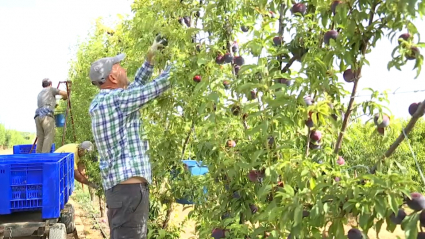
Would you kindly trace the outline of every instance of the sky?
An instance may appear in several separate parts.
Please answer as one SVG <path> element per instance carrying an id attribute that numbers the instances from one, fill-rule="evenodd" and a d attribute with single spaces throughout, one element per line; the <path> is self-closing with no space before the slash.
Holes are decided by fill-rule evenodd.
<path id="1" fill-rule="evenodd" d="M 73 57 L 79 41 L 83 40 L 94 27 L 95 20 L 99 17 L 108 18 L 114 20 L 117 14 L 131 14 L 131 0 L 77 0 L 69 1 L 47 0 L 0 0 L 0 27 L 1 31 L 0 46 L 1 85 L 0 90 L 0 123 L 4 124 L 5 128 L 28 132 L 35 132 L 35 124 L 33 118 L 36 107 L 36 99 L 41 87 L 41 80 L 47 77 L 51 79 L 55 88 L 59 81 L 64 81 L 68 78 L 69 62 Z M 412 70 L 414 63 L 410 62 L 399 71 L 395 69 L 387 71 L 387 64 L 391 57 L 391 51 L 397 43 L 395 38 L 392 43 L 384 37 L 368 57 L 370 65 L 363 68 L 362 77 L 359 84 L 359 95 L 371 95 L 361 89 L 369 87 L 379 91 L 388 90 L 392 92 L 397 90 L 398 94 L 389 95 L 391 113 L 396 117 L 409 117 L 408 108 L 411 103 L 422 101 L 425 97 L 425 70 L 418 79 L 414 79 L 416 72 Z M 422 36 L 425 36 L 425 22 L 418 19 L 415 23 Z M 368 97 L 358 97 L 356 101 L 368 100 Z M 345 88 L 351 91 L 352 84 L 347 83 Z M 410 91 L 424 90 L 416 93 Z M 425 49 L 420 50 L 425 54 Z"/>

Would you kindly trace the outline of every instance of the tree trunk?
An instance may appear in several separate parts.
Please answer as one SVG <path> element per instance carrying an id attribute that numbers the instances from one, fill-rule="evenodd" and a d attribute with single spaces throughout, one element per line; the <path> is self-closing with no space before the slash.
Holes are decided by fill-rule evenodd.
<path id="1" fill-rule="evenodd" d="M 103 200 L 101 195 L 98 195 L 99 206 L 100 216 L 102 218 L 104 217 L 105 213 L 105 209 L 103 205 Z"/>

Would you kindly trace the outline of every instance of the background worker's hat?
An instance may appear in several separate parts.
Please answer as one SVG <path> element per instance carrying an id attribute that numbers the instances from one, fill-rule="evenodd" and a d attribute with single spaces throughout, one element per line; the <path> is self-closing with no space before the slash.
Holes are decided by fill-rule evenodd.
<path id="1" fill-rule="evenodd" d="M 89 141 L 86 141 L 82 142 L 79 146 L 79 148 L 84 150 L 91 151 L 93 150 L 93 144 Z"/>

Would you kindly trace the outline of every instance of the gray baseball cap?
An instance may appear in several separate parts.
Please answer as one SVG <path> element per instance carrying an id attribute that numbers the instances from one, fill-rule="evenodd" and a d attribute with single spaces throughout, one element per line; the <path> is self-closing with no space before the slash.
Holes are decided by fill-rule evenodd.
<path id="1" fill-rule="evenodd" d="M 122 53 L 114 57 L 110 57 L 102 58 L 91 64 L 89 76 L 93 85 L 98 85 L 105 82 L 110 73 L 111 73 L 113 65 L 119 63 L 123 60 L 125 59 L 126 55 Z"/>
<path id="2" fill-rule="evenodd" d="M 82 142 L 79 146 L 80 149 L 83 149 L 88 151 L 92 151 L 93 149 L 93 144 L 89 141 L 86 141 Z"/>

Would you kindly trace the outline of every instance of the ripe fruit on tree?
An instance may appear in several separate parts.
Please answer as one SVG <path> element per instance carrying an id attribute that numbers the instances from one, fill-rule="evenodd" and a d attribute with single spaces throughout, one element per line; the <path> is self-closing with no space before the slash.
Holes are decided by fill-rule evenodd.
<path id="1" fill-rule="evenodd" d="M 408 110 L 410 115 L 413 116 L 416 112 L 419 107 L 419 105 L 422 103 L 420 102 L 416 103 L 413 103 L 410 105 Z"/>
<path id="2" fill-rule="evenodd" d="M 270 148 L 275 142 L 275 140 L 273 136 L 269 136 L 268 139 L 268 144 Z"/>
<path id="3" fill-rule="evenodd" d="M 199 53 L 201 50 L 201 45 L 199 44 L 196 45 L 196 49 Z"/>
<path id="4" fill-rule="evenodd" d="M 183 17 L 184 22 L 187 26 L 188 27 L 192 26 L 191 25 L 191 18 L 188 16 L 184 16 L 186 17 Z"/>
<path id="5" fill-rule="evenodd" d="M 249 206 L 252 213 L 253 214 L 254 214 L 258 211 L 258 207 L 255 205 L 252 204 Z"/>
<path id="6" fill-rule="evenodd" d="M 413 47 L 410 47 L 409 52 L 406 53 L 406 58 L 409 60 L 413 60 L 417 58 L 418 55 L 419 57 L 420 52 L 419 48 L 415 46 L 411 46 Z"/>
<path id="7" fill-rule="evenodd" d="M 404 33 L 400 35 L 398 39 L 398 43 L 400 44 L 402 43 L 401 39 L 405 41 L 408 41 L 411 37 L 410 33 Z"/>
<path id="8" fill-rule="evenodd" d="M 234 65 L 234 69 L 235 75 L 238 75 L 240 68 L 240 66 L 238 65 Z"/>
<path id="9" fill-rule="evenodd" d="M 198 83 L 201 81 L 201 76 L 199 75 L 195 75 L 193 78 L 194 81 Z"/>
<path id="10" fill-rule="evenodd" d="M 312 105 L 313 103 L 313 99 L 309 96 L 305 96 L 304 99 L 305 104 L 308 106 Z"/>
<path id="11" fill-rule="evenodd" d="M 230 214 L 231 213 L 228 212 L 224 213 L 221 217 L 222 220 L 229 218 L 230 218 Z"/>
<path id="12" fill-rule="evenodd" d="M 312 130 L 314 131 L 311 131 L 310 135 L 310 139 L 313 141 L 320 141 L 322 137 L 322 136 L 321 132 L 317 130 Z"/>
<path id="13" fill-rule="evenodd" d="M 229 63 L 231 63 L 233 60 L 233 56 L 229 53 L 225 53 L 224 58 L 224 62 Z"/>
<path id="14" fill-rule="evenodd" d="M 307 9 L 306 5 L 302 3 L 297 3 L 292 6 L 291 11 L 293 14 L 300 13 L 298 14 L 304 15 Z"/>
<path id="15" fill-rule="evenodd" d="M 340 155 L 337 160 L 337 164 L 340 165 L 344 165 L 345 163 L 345 161 Z"/>
<path id="16" fill-rule="evenodd" d="M 378 113 L 374 115 L 374 121 L 375 125 L 379 128 L 383 128 L 387 127 L 390 123 L 390 118 L 386 115 L 382 115 L 382 121 L 378 122 L 379 120 L 379 115 Z"/>
<path id="17" fill-rule="evenodd" d="M 336 0 L 332 2 L 331 6 L 331 10 L 334 15 L 336 14 L 336 8 L 341 2 L 342 4 L 342 1 Z"/>
<path id="18" fill-rule="evenodd" d="M 401 224 L 404 219 L 406 216 L 406 214 L 404 210 L 403 209 L 399 209 L 397 215 L 397 217 L 393 212 L 390 216 L 391 221 L 395 224 Z"/>
<path id="19" fill-rule="evenodd" d="M 336 41 L 336 40 L 338 36 L 338 32 L 334 30 L 331 30 L 327 31 L 324 35 L 324 41 L 326 45 L 329 45 L 330 43 L 330 39 L 332 39 Z"/>
<path id="20" fill-rule="evenodd" d="M 255 91 L 251 91 L 250 94 L 250 100 L 255 100 L 257 97 L 257 93 Z"/>
<path id="21" fill-rule="evenodd" d="M 225 89 L 229 89 L 230 87 L 230 82 L 228 80 L 224 80 L 223 83 L 223 85 Z"/>
<path id="22" fill-rule="evenodd" d="M 236 146 L 236 142 L 233 140 L 228 140 L 226 146 L 230 148 L 235 147 Z"/>
<path id="23" fill-rule="evenodd" d="M 281 46 L 283 42 L 283 37 L 281 36 L 276 36 L 273 38 L 273 42 L 275 46 Z"/>
<path id="24" fill-rule="evenodd" d="M 344 80 L 347 82 L 354 82 L 355 78 L 356 78 L 355 73 L 351 70 L 353 69 L 348 69 L 344 71 L 343 76 Z"/>
<path id="25" fill-rule="evenodd" d="M 285 78 L 280 78 L 275 80 L 277 81 L 275 82 L 282 84 L 286 84 L 284 85 L 291 86 L 293 82 L 294 81 Z"/>
<path id="26" fill-rule="evenodd" d="M 238 105 L 234 105 L 231 107 L 231 111 L 233 115 L 238 116 L 240 113 L 240 107 Z"/>
<path id="27" fill-rule="evenodd" d="M 212 234 L 211 236 L 215 239 L 225 238 L 225 230 L 224 230 L 220 228 L 215 228 L 214 230 L 213 228 Z"/>
<path id="28" fill-rule="evenodd" d="M 244 58 L 241 56 L 237 56 L 235 57 L 234 58 L 234 64 L 239 65 L 237 66 L 242 66 L 244 63 Z"/>
<path id="29" fill-rule="evenodd" d="M 425 232 L 419 232 L 417 236 L 417 239 L 425 239 Z"/>
<path id="30" fill-rule="evenodd" d="M 239 49 L 237 42 L 234 42 L 231 49 L 233 50 L 231 51 L 235 54 L 237 54 Z"/>
<path id="31" fill-rule="evenodd" d="M 385 131 L 385 129 L 380 127 L 377 127 L 377 130 L 379 134 L 384 135 Z"/>
<path id="32" fill-rule="evenodd" d="M 413 192 L 415 193 L 411 193 L 411 198 L 408 198 L 406 203 L 412 210 L 419 211 L 425 209 L 425 197 L 421 194 L 417 192 Z"/>
<path id="33" fill-rule="evenodd" d="M 420 213 L 419 217 L 419 220 L 422 227 L 425 227 L 425 211 L 424 210 Z"/>
<path id="34" fill-rule="evenodd" d="M 221 65 L 222 64 L 224 63 L 224 56 L 220 54 L 216 57 L 216 63 Z"/>
<path id="35" fill-rule="evenodd" d="M 163 37 L 161 34 L 157 34 L 156 39 L 157 42 L 159 42 L 164 46 L 168 46 L 168 42 L 167 38 Z"/>
<path id="36" fill-rule="evenodd" d="M 249 31 L 249 27 L 245 26 L 241 26 L 241 31 L 244 32 L 248 32 Z"/>
<path id="37" fill-rule="evenodd" d="M 316 150 L 321 148 L 321 145 L 320 144 L 316 144 L 312 142 L 310 142 L 309 147 L 311 150 Z M 320 143 L 320 142 L 321 141 L 317 142 Z"/>
<path id="38" fill-rule="evenodd" d="M 348 239 L 362 239 L 363 237 L 362 233 L 359 229 L 355 228 L 353 228 L 349 230 L 347 235 Z"/>
<path id="39" fill-rule="evenodd" d="M 305 122 L 305 125 L 310 128 L 314 127 L 314 123 L 312 119 L 311 118 L 310 116 Z"/>
<path id="40" fill-rule="evenodd" d="M 263 172 L 262 172 L 258 170 L 250 170 L 248 174 L 248 179 L 252 182 L 256 182 L 260 181 L 260 179 L 264 177 L 264 176 Z"/>

